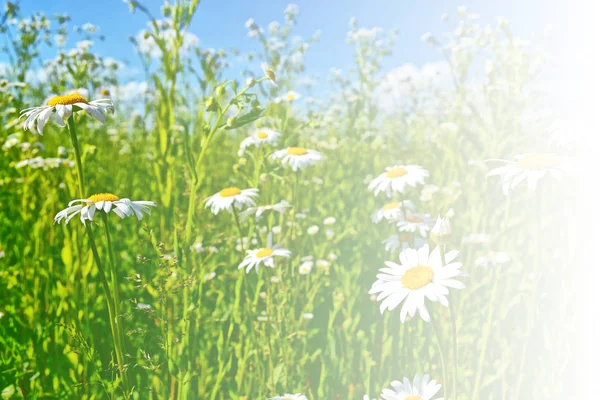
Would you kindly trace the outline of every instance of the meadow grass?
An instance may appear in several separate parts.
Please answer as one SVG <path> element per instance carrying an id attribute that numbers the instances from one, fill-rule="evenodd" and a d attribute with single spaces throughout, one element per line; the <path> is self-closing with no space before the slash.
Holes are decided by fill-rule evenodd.
<path id="1" fill-rule="evenodd" d="M 437 47 L 445 61 L 438 72 L 394 80 L 381 71 L 383 58 L 390 56 L 395 33 L 361 28 L 352 20 L 348 43 L 355 53 L 355 64 L 316 83 L 324 94 L 316 100 L 302 97 L 303 56 L 316 39 L 292 40 L 298 11 L 289 7 L 277 29 L 248 24 L 249 35 L 257 40 L 260 51 L 245 59 L 248 65 L 243 79 L 228 77 L 228 52 L 203 49 L 189 39 L 189 25 L 200 8 L 198 1 L 175 1 L 158 12 L 131 1 L 131 9 L 148 16 L 148 30 L 132 41 L 144 66 L 147 88 L 137 101 L 119 101 L 125 88 L 118 85 L 119 64 L 95 54 L 87 42 L 72 50 L 56 45 L 57 58 L 45 61 L 44 75 L 34 76 L 40 57 L 36 49 L 58 35 L 72 35 L 68 17 L 23 16 L 16 4 L 8 7 L 0 29 L 11 64 L 0 72 L 0 120 L 3 126 L 0 171 L 0 381 L 3 398 L 265 399 L 286 393 L 302 393 L 309 399 L 373 399 L 394 380 L 427 374 L 443 385 L 435 397 L 456 400 L 558 398 L 571 357 L 568 343 L 570 298 L 562 272 L 575 252 L 565 200 L 572 182 L 560 184 L 548 174 L 530 191 L 525 180 L 505 195 L 497 177 L 485 175 L 501 160 L 527 153 L 570 155 L 568 146 L 559 147 L 548 137 L 553 121 L 538 114 L 544 100 L 535 81 L 543 66 L 543 56 L 512 34 L 507 21 L 481 27 L 462 10 L 448 21 L 448 35 L 427 35 L 423 44 Z M 448 307 L 426 299 L 431 323 L 416 315 L 400 322 L 400 308 L 380 313 L 378 300 L 369 291 L 385 261 L 397 262 L 401 249 L 435 245 L 428 232 L 399 232 L 395 223 L 372 221 L 372 214 L 393 200 L 410 200 L 430 231 L 438 215 L 448 217 L 451 231 L 441 247 L 459 251 L 466 289 L 450 289 Z M 115 112 L 102 124 L 82 111 L 73 113 L 65 128 L 48 121 L 41 136 L 24 128 L 18 111 L 44 104 L 48 97 L 73 92 L 87 90 L 86 101 L 113 97 Z M 92 221 L 54 224 L 54 216 L 72 200 L 110 192 L 119 197 L 156 202 L 149 216 L 123 218 L 97 210 Z M 290 203 L 281 213 L 267 208 L 261 218 L 223 211 L 214 215 L 204 200 L 228 187 L 259 188 L 256 206 Z M 371 180 L 396 164 L 420 165 L 430 173 L 424 182 L 387 196 L 368 190 Z M 266 249 L 269 238 L 292 254 L 274 259 L 274 268 L 238 269 L 248 250 Z M 296 171 L 271 155 L 292 146 L 320 151 L 324 158 Z M 266 127 L 282 134 L 273 144 L 250 146 L 240 153 L 240 141 Z M 82 38 L 100 40 L 92 28 Z"/>

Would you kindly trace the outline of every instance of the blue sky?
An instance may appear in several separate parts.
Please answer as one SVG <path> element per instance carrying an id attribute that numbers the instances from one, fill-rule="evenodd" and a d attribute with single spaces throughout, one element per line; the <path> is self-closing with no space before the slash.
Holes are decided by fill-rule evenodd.
<path id="1" fill-rule="evenodd" d="M 426 62 L 440 60 L 439 54 L 420 40 L 422 34 L 429 31 L 435 34 L 448 30 L 452 26 L 442 22 L 439 16 L 445 12 L 453 13 L 457 6 L 465 4 L 470 12 L 481 14 L 481 23 L 493 22 L 498 15 L 508 19 L 517 35 L 527 38 L 536 32 L 541 32 L 546 24 L 557 25 L 564 11 L 560 6 L 560 0 L 344 0 L 299 0 L 294 2 L 301 8 L 296 34 L 307 38 L 319 28 L 322 32 L 320 41 L 312 47 L 306 59 L 307 74 L 324 76 L 331 67 L 345 68 L 352 62 L 351 48 L 344 43 L 350 17 L 357 17 L 360 25 L 366 27 L 379 26 L 385 29 L 398 28 L 399 34 L 394 56 L 387 61 L 386 68 L 390 69 L 407 62 L 421 65 Z M 77 2 L 70 0 L 56 0 L 49 2 L 33 0 L 22 0 L 21 5 L 24 16 L 39 9 L 49 15 L 56 13 L 68 13 L 72 18 L 72 25 L 79 25 L 88 22 L 99 26 L 106 40 L 95 44 L 95 51 L 103 55 L 129 62 L 134 68 L 138 62 L 128 38 L 135 35 L 145 26 L 147 19 L 141 12 L 130 14 L 127 5 L 120 0 Z M 244 53 L 256 48 L 256 42 L 248 37 L 244 22 L 252 16 L 258 24 L 265 27 L 270 21 L 283 19 L 283 12 L 290 0 L 253 1 L 243 0 L 203 0 L 200 5 L 190 31 L 200 38 L 202 46 L 228 49 L 237 48 Z M 141 0 L 156 16 L 160 15 L 161 0 Z M 49 57 L 55 55 L 52 50 L 43 54 Z"/>

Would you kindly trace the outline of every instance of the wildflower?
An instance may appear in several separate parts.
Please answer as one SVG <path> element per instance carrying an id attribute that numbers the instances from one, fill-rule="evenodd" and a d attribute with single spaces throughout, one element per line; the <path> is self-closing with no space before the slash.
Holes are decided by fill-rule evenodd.
<path id="1" fill-rule="evenodd" d="M 291 257 L 291 251 L 284 248 L 280 248 L 278 245 L 272 246 L 272 235 L 269 235 L 267 247 L 246 251 L 247 255 L 237 268 L 240 269 L 245 268 L 248 274 L 254 267 L 258 273 L 258 269 L 261 264 L 270 268 L 274 268 L 274 257 L 283 257 L 287 258 Z"/>
<path id="2" fill-rule="evenodd" d="M 418 213 L 409 213 L 404 219 L 397 221 L 397 226 L 400 232 L 419 233 L 422 237 L 426 237 L 431 228 L 433 224 L 433 220 L 428 214 Z"/>
<path id="3" fill-rule="evenodd" d="M 322 160 L 323 156 L 320 152 L 302 147 L 290 147 L 277 151 L 271 155 L 271 159 L 282 159 L 282 164 L 289 164 L 294 172 L 303 169 L 309 165 L 313 165 Z"/>
<path id="4" fill-rule="evenodd" d="M 243 153 L 245 149 L 251 146 L 259 146 L 266 143 L 273 146 L 281 135 L 281 133 L 267 128 L 259 128 L 250 136 L 246 138 L 241 142 L 240 147 L 240 152 Z"/>
<path id="5" fill-rule="evenodd" d="M 325 232 L 326 238 L 328 239 L 332 239 L 334 237 L 335 233 L 336 232 L 332 229 L 327 229 Z"/>
<path id="6" fill-rule="evenodd" d="M 508 263 L 510 260 L 508 253 L 491 251 L 484 255 L 479 257 L 475 260 L 475 265 L 485 267 L 494 267 Z"/>
<path id="7" fill-rule="evenodd" d="M 208 273 L 203 276 L 203 280 L 206 281 L 204 282 L 212 280 L 216 275 L 216 273 L 217 272 L 213 271 L 209 273 Z"/>
<path id="8" fill-rule="evenodd" d="M 261 63 L 261 67 L 266 77 L 276 86 L 277 86 L 276 79 L 276 75 L 272 69 L 265 63 Z"/>
<path id="9" fill-rule="evenodd" d="M 400 246 L 401 244 L 399 235 L 396 234 L 386 239 L 382 242 L 385 246 L 385 250 L 389 252 L 393 252 L 397 250 Z"/>
<path id="10" fill-rule="evenodd" d="M 223 210 L 226 210 L 230 214 L 235 207 L 239 211 L 245 206 L 254 206 L 255 204 L 254 197 L 258 196 L 258 189 L 252 188 L 242 190 L 236 187 L 228 187 L 205 199 L 206 204 L 206 208 L 210 207 L 212 213 L 216 215 Z"/>
<path id="11" fill-rule="evenodd" d="M 429 381 L 429 375 L 426 374 L 421 378 L 416 374 L 411 385 L 410 381 L 405 377 L 402 382 L 398 381 L 392 381 L 391 385 L 394 390 L 386 388 L 382 390 L 381 396 L 383 400 L 432 400 L 433 396 L 440 390 L 442 384 L 437 384 L 436 380 Z M 439 398 L 435 400 L 443 400 L 443 398 Z"/>
<path id="12" fill-rule="evenodd" d="M 21 111 L 20 118 L 26 117 L 23 126 L 25 130 L 30 130 L 41 135 L 45 124 L 51 119 L 61 127 L 65 126 L 65 121 L 75 112 L 82 110 L 103 124 L 105 123 L 105 113 L 114 113 L 114 106 L 111 99 L 100 99 L 89 102 L 81 95 L 76 90 L 70 94 L 61 96 L 55 96 L 49 99 L 46 104 L 41 106 L 28 108 Z"/>
<path id="13" fill-rule="evenodd" d="M 326 269 L 328 269 L 330 265 L 330 264 L 327 260 L 321 259 L 320 259 L 316 261 L 316 264 L 317 268 Z"/>
<path id="14" fill-rule="evenodd" d="M 327 226 L 335 224 L 336 220 L 336 218 L 334 217 L 329 217 L 324 219 L 323 224 Z"/>
<path id="15" fill-rule="evenodd" d="M 7 150 L 19 144 L 20 143 L 18 135 L 14 134 L 10 135 L 9 135 L 3 145 L 3 149 Z"/>
<path id="16" fill-rule="evenodd" d="M 310 235 L 314 235 L 318 233 L 319 229 L 320 228 L 316 225 L 312 225 L 307 229 L 307 233 Z"/>
<path id="17" fill-rule="evenodd" d="M 240 216 L 242 220 L 246 219 L 250 216 L 254 214 L 256 219 L 260 219 L 262 215 L 272 211 L 282 214 L 292 206 L 286 200 L 282 200 L 281 202 L 271 205 L 252 207 L 249 208 L 240 213 Z"/>
<path id="18" fill-rule="evenodd" d="M 307 397 L 299 393 L 295 394 L 287 394 L 287 393 L 282 396 L 276 396 L 269 399 L 270 400 L 307 400 Z"/>
<path id="19" fill-rule="evenodd" d="M 304 318 L 302 319 L 306 319 L 310 320 L 314 318 L 314 315 L 311 313 L 303 313 L 302 317 Z"/>
<path id="20" fill-rule="evenodd" d="M 22 160 L 15 165 L 15 168 L 19 169 L 27 166 L 33 169 L 40 169 L 46 170 L 56 168 L 63 166 L 71 168 L 75 165 L 73 161 L 68 159 L 60 158 L 48 158 L 36 157 L 34 158 Z"/>
<path id="21" fill-rule="evenodd" d="M 446 297 L 449 288 L 461 289 L 465 287 L 463 283 L 453 278 L 466 275 L 460 271 L 462 263 L 452 261 L 458 256 L 458 251 L 451 251 L 445 254 L 446 265 L 442 265 L 439 246 L 429 253 L 429 244 L 424 244 L 419 250 L 410 248 L 403 251 L 400 255 L 400 265 L 389 261 L 385 263 L 388 268 L 382 268 L 368 294 L 379 294 L 376 301 L 381 301 L 380 308 L 382 314 L 386 309 L 393 310 L 404 301 L 400 314 L 400 321 L 404 322 L 407 315 L 413 317 L 418 309 L 421 318 L 425 321 L 430 322 L 430 316 L 425 304 L 425 297 L 434 302 L 439 302 L 445 306 L 449 305 Z"/>
<path id="22" fill-rule="evenodd" d="M 285 94 L 284 99 L 284 100 L 288 102 L 292 102 L 298 100 L 301 96 L 300 94 L 294 91 L 289 91 Z"/>
<path id="23" fill-rule="evenodd" d="M 523 181 L 527 180 L 529 190 L 536 190 L 537 182 L 548 174 L 555 178 L 560 179 L 568 169 L 568 167 L 565 159 L 553 153 L 526 153 L 516 157 L 516 161 L 500 160 L 492 160 L 504 162 L 506 165 L 493 169 L 486 176 L 492 176 L 499 175 L 501 178 L 502 187 L 505 194 L 508 195 L 509 191 L 513 189 Z"/>
<path id="24" fill-rule="evenodd" d="M 142 303 L 137 303 L 136 308 L 137 309 L 146 311 L 151 309 L 151 305 Z"/>
<path id="25" fill-rule="evenodd" d="M 312 261 L 304 261 L 299 267 L 299 274 L 302 275 L 306 275 L 310 273 L 314 264 Z"/>
<path id="26" fill-rule="evenodd" d="M 150 214 L 150 207 L 156 207 L 155 203 L 151 201 L 132 201 L 127 198 L 120 199 L 118 196 L 108 193 L 102 193 L 93 195 L 86 199 L 77 199 L 69 202 L 68 207 L 55 215 L 54 220 L 55 223 L 61 223 L 64 218 L 66 224 L 76 215 L 80 214 L 80 221 L 85 224 L 85 221 L 92 221 L 96 211 L 104 211 L 107 215 L 111 210 L 115 213 L 122 219 L 128 216 L 135 215 L 139 221 L 142 219 L 144 213 Z"/>
<path id="27" fill-rule="evenodd" d="M 465 244 L 488 244 L 490 241 L 490 235 L 485 233 L 473 233 L 463 238 L 462 242 Z"/>
<path id="28" fill-rule="evenodd" d="M 408 211 L 410 212 L 414 212 L 415 206 L 413 202 L 409 200 L 404 200 L 400 202 L 396 201 L 388 203 L 378 210 L 372 215 L 372 221 L 375 223 L 379 223 L 384 218 L 390 222 L 397 221 L 403 218 L 404 214 Z"/>
<path id="29" fill-rule="evenodd" d="M 381 174 L 370 182 L 368 188 L 373 191 L 376 196 L 381 192 L 384 192 L 390 198 L 394 192 L 403 193 L 407 185 L 414 187 L 418 184 L 424 185 L 424 179 L 429 177 L 429 172 L 420 166 L 416 165 L 398 165 L 386 168 L 386 172 Z"/>
<path id="30" fill-rule="evenodd" d="M 450 223 L 448 218 L 442 218 L 438 215 L 436 222 L 434 226 L 431 230 L 430 235 L 431 240 L 438 245 L 444 245 L 449 243 L 452 233 Z"/>
<path id="31" fill-rule="evenodd" d="M 5 252 L 4 250 L 0 248 L 0 259 L 5 257 Z"/>

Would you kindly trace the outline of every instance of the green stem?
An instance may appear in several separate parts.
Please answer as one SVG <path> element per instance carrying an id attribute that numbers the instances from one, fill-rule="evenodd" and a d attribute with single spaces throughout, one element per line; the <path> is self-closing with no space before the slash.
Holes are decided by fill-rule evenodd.
<path id="1" fill-rule="evenodd" d="M 119 345 L 119 340 L 118 327 L 116 323 L 114 303 L 110 288 L 95 242 L 91 225 L 88 221 L 86 224 L 86 229 L 90 244 L 93 256 L 98 268 L 101 281 L 107 300 L 107 304 L 109 315 L 109 319 L 115 350 L 117 357 L 118 368 L 117 369 L 123 380 L 124 388 L 124 392 L 127 393 L 129 387 L 126 374 L 124 371 L 125 362 L 123 354 Z"/>
<path id="2" fill-rule="evenodd" d="M 433 315 L 431 317 L 431 322 L 435 336 L 442 367 L 442 371 L 444 383 L 444 385 L 447 385 L 449 381 L 448 379 L 446 359 L 445 358 L 443 345 L 441 331 L 441 327 L 438 325 L 436 317 L 435 319 Z M 444 388 L 444 396 L 447 397 L 446 395 L 447 391 Z"/>
<path id="3" fill-rule="evenodd" d="M 120 309 L 120 296 L 118 276 L 116 266 L 116 262 L 112 246 L 112 242 L 110 236 L 110 231 L 107 214 L 103 213 L 105 231 L 105 235 L 109 256 L 111 276 L 112 276 L 112 293 L 114 301 L 115 320 L 117 329 L 118 339 L 121 354 L 124 358 L 124 350 L 125 346 L 124 341 L 124 330 L 120 318 L 121 314 Z"/>
<path id="4" fill-rule="evenodd" d="M 240 222 L 238 213 L 234 206 L 232 206 L 232 210 L 235 223 L 237 227 L 239 235 L 242 257 L 244 257 L 245 253 L 245 249 L 243 240 L 243 236 L 241 224 Z"/>
<path id="5" fill-rule="evenodd" d="M 480 398 L 479 391 L 483 374 L 483 370 L 488 343 L 490 337 L 494 311 L 494 307 L 498 291 L 498 275 L 496 270 L 493 279 L 493 285 L 488 306 L 487 317 L 482 334 L 482 341 L 477 370 L 475 377 L 472 395 L 471 396 L 471 400 L 476 400 Z"/>
<path id="6" fill-rule="evenodd" d="M 76 161 L 78 175 L 79 195 L 81 199 L 85 198 L 85 190 L 83 170 L 81 158 L 81 153 L 78 142 L 75 125 L 73 113 L 68 119 L 68 128 L 70 133 L 71 139 L 74 149 Z"/>

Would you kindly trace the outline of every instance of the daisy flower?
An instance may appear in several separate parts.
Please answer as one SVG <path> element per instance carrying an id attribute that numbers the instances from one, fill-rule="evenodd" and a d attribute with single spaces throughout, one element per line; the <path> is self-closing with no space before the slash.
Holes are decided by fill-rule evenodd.
<path id="1" fill-rule="evenodd" d="M 413 202 L 409 200 L 404 200 L 400 202 L 396 201 L 388 203 L 378 210 L 372 215 L 372 221 L 375 223 L 379 223 L 384 218 L 388 221 L 392 222 L 403 218 L 405 212 L 408 211 L 415 212 L 415 206 Z"/>
<path id="2" fill-rule="evenodd" d="M 241 210 L 245 206 L 254 206 L 255 204 L 254 197 L 258 196 L 258 189 L 252 188 L 242 190 L 236 187 L 228 187 L 205 199 L 205 208 L 210 207 L 213 214 L 217 215 L 220 211 L 225 210 L 229 213 L 231 213 L 234 206 L 237 210 Z"/>
<path id="3" fill-rule="evenodd" d="M 107 214 L 113 211 L 122 219 L 128 216 L 135 215 L 139 221 L 143 218 L 143 213 L 150 214 L 150 207 L 156 207 L 155 203 L 151 201 L 133 201 L 127 198 L 120 199 L 118 196 L 108 193 L 102 193 L 93 195 L 86 199 L 76 199 L 68 203 L 68 207 L 55 215 L 54 220 L 55 223 L 61 223 L 64 219 L 67 224 L 75 216 L 79 213 L 81 222 L 85 224 L 86 221 L 92 221 L 96 211 L 103 211 Z"/>
<path id="4" fill-rule="evenodd" d="M 370 182 L 368 188 L 373 191 L 376 196 L 381 192 L 384 192 L 390 198 L 394 192 L 403 193 L 407 185 L 410 186 L 415 187 L 419 184 L 423 186 L 425 178 L 429 177 L 429 172 L 420 166 L 416 165 L 398 165 L 386 168 L 386 172 L 381 174 Z"/>
<path id="5" fill-rule="evenodd" d="M 487 244 L 491 241 L 491 237 L 489 234 L 485 233 L 471 233 L 463 238 L 462 242 L 465 244 L 479 244 L 483 245 Z"/>
<path id="6" fill-rule="evenodd" d="M 303 169 L 309 165 L 313 165 L 322 160 L 323 156 L 320 152 L 302 147 L 290 147 L 277 151 L 271 155 L 271 159 L 282 159 L 282 164 L 289 164 L 294 172 Z"/>
<path id="7" fill-rule="evenodd" d="M 273 145 L 281 135 L 281 133 L 267 128 L 261 128 L 256 130 L 252 135 L 244 139 L 241 143 L 239 152 L 243 153 L 246 148 L 252 146 L 259 146 L 265 143 Z"/>
<path id="8" fill-rule="evenodd" d="M 247 254 L 238 267 L 238 269 L 246 268 L 246 273 L 249 273 L 254 267 L 257 273 L 260 265 L 263 265 L 270 268 L 274 268 L 274 257 L 283 257 L 287 258 L 291 257 L 291 251 L 284 248 L 280 248 L 278 245 L 272 246 L 272 235 L 269 233 L 267 247 L 246 251 Z"/>
<path id="9" fill-rule="evenodd" d="M 268 400 L 307 400 L 307 397 L 299 393 L 295 394 L 285 394 L 282 396 L 276 396 Z"/>
<path id="10" fill-rule="evenodd" d="M 400 313 L 400 319 L 403 323 L 408 315 L 412 318 L 418 309 L 421 318 L 426 321 L 430 321 L 430 316 L 425 304 L 425 298 L 448 307 L 447 296 L 449 292 L 448 288 L 464 289 L 465 285 L 454 278 L 467 275 L 460 270 L 462 264 L 458 262 L 453 262 L 458 255 L 458 251 L 451 251 L 445 254 L 446 265 L 442 265 L 439 246 L 429 253 L 429 245 L 425 244 L 417 250 L 410 248 L 400 252 L 400 265 L 390 261 L 386 262 L 387 268 L 382 268 L 368 294 L 378 294 L 377 301 L 381 301 L 380 308 L 382 314 L 386 309 L 393 310 L 404 300 Z"/>
<path id="11" fill-rule="evenodd" d="M 294 91 L 288 91 L 285 95 L 283 99 L 288 102 L 293 102 L 299 99 L 301 96 L 300 94 Z"/>
<path id="12" fill-rule="evenodd" d="M 385 246 L 385 250 L 389 252 L 393 252 L 400 248 L 401 245 L 400 236 L 396 234 L 386 239 L 382 242 Z"/>
<path id="13" fill-rule="evenodd" d="M 480 257 L 475 260 L 475 264 L 478 266 L 487 267 L 489 266 L 494 267 L 508 263 L 510 260 L 508 253 L 491 251 Z"/>
<path id="14" fill-rule="evenodd" d="M 432 218 L 428 214 L 418 213 L 411 213 L 403 219 L 397 221 L 397 226 L 400 232 L 419 233 L 422 237 L 426 237 L 428 232 L 431 230 L 431 226 L 434 222 Z"/>
<path id="15" fill-rule="evenodd" d="M 535 190 L 539 180 L 548 175 L 558 179 L 562 178 L 569 169 L 565 158 L 552 153 L 526 153 L 516 157 L 516 161 L 500 160 L 487 160 L 490 161 L 499 161 L 504 163 L 505 165 L 501 167 L 495 168 L 488 172 L 487 176 L 500 176 L 503 190 L 506 195 L 526 179 L 529 190 Z"/>
<path id="16" fill-rule="evenodd" d="M 105 113 L 114 113 L 114 106 L 111 99 L 99 99 L 88 102 L 86 98 L 75 91 L 70 94 L 59 96 L 55 96 L 49 99 L 46 104 L 41 106 L 28 108 L 21 111 L 20 118 L 26 117 L 23 126 L 25 130 L 30 130 L 41 135 L 47 122 L 51 119 L 61 127 L 65 126 L 65 121 L 75 112 L 82 110 L 103 124 L 105 123 Z"/>
<path id="17" fill-rule="evenodd" d="M 435 380 L 429 380 L 429 375 L 426 374 L 421 378 L 416 374 L 411 385 L 409 379 L 405 377 L 402 382 L 398 381 L 392 381 L 391 384 L 393 390 L 387 388 L 382 391 L 381 396 L 383 400 L 432 400 L 434 395 L 440 390 L 442 384 L 438 384 Z M 440 397 L 435 400 L 444 400 Z"/>
<path id="18" fill-rule="evenodd" d="M 282 200 L 281 202 L 271 205 L 252 207 L 249 208 L 240 213 L 241 220 L 246 220 L 249 216 L 254 215 L 257 220 L 261 218 L 261 216 L 270 212 L 276 212 L 282 214 L 289 208 L 291 207 L 291 204 L 286 201 L 287 200 Z"/>

